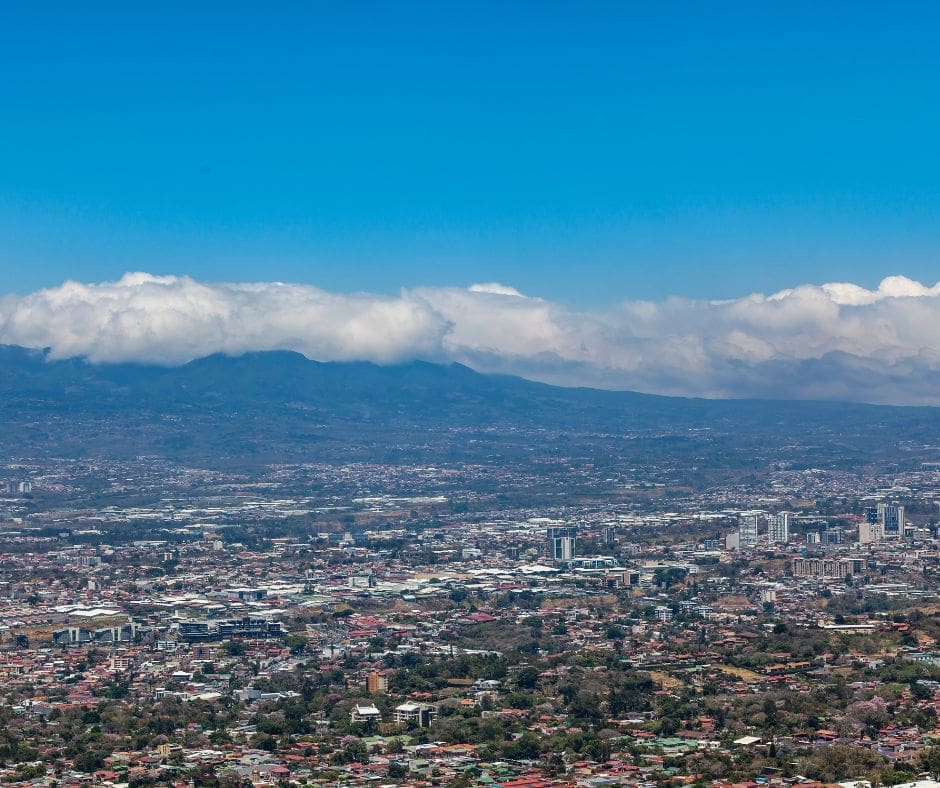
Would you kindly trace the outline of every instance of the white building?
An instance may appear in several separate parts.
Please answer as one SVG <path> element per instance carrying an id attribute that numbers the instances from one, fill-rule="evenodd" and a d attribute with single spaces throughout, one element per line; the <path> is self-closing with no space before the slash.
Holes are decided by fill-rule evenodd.
<path id="1" fill-rule="evenodd" d="M 352 708 L 350 716 L 353 723 L 367 722 L 373 720 L 377 722 L 381 722 L 381 712 L 373 703 L 365 704 L 356 703 Z"/>
<path id="2" fill-rule="evenodd" d="M 570 561 L 576 556 L 576 539 L 577 529 L 573 527 L 553 527 L 547 529 L 547 547 L 548 557 L 553 561 Z"/>
<path id="3" fill-rule="evenodd" d="M 394 719 L 397 724 L 414 724 L 420 727 L 427 727 L 437 717 L 437 710 L 435 706 L 427 704 L 421 704 L 410 702 L 406 702 L 396 707 L 394 711 Z"/>
<path id="4" fill-rule="evenodd" d="M 883 527 L 878 523 L 874 523 L 862 522 L 859 526 L 859 543 L 863 545 L 881 541 L 884 537 Z"/>
<path id="5" fill-rule="evenodd" d="M 739 546 L 743 548 L 756 546 L 758 540 L 759 526 L 763 512 L 754 511 L 752 512 L 743 512 L 739 515 L 738 522 Z"/>
<path id="6" fill-rule="evenodd" d="M 767 534 L 768 542 L 772 543 L 786 543 L 789 538 L 789 532 L 792 519 L 792 513 L 788 512 L 781 512 L 768 517 L 768 529 Z"/>
<path id="7" fill-rule="evenodd" d="M 878 516 L 878 524 L 882 526 L 883 536 L 884 539 L 898 539 L 904 537 L 905 509 L 903 505 L 880 503 L 877 508 Z"/>

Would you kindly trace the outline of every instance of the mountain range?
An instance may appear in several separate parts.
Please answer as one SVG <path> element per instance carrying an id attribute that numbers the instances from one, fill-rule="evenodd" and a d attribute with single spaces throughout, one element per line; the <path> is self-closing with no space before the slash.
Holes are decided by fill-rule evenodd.
<path id="1" fill-rule="evenodd" d="M 746 462 L 784 461 L 799 464 L 908 463 L 933 458 L 940 441 L 940 410 L 927 407 L 894 407 L 830 402 L 684 399 L 636 393 L 556 387 L 509 376 L 480 374 L 464 366 L 414 362 L 386 367 L 367 363 L 320 363 L 291 352 L 262 352 L 233 357 L 213 355 L 175 367 L 128 364 L 93 364 L 81 359 L 53 360 L 45 352 L 0 345 L 0 451 L 5 458 L 42 457 L 157 456 L 181 462 L 242 465 L 302 461 L 433 462 L 494 462 L 501 457 L 519 460 L 562 454 L 608 457 L 617 462 L 661 462 L 687 455 L 697 462 L 723 467 Z"/>

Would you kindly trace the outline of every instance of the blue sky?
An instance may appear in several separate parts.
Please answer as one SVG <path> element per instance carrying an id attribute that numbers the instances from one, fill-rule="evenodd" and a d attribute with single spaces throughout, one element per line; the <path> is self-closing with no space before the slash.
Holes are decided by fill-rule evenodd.
<path id="1" fill-rule="evenodd" d="M 940 7 L 930 3 L 300 3 L 228 3 L 7 3 L 0 6 L 0 276 L 0 292 L 24 293 L 71 278 L 86 281 L 116 279 L 128 269 L 230 281 L 286 280 L 335 290 L 395 293 L 400 287 L 498 281 L 565 304 L 592 305 L 678 294 L 701 298 L 724 298 L 807 283 L 848 280 L 870 287 L 890 273 L 934 283 L 940 276 L 940 48 L 936 44 Z"/>

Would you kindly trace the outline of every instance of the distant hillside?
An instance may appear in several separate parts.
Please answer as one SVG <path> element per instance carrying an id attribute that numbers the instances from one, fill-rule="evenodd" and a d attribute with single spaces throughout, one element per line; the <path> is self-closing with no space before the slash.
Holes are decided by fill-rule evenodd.
<path id="1" fill-rule="evenodd" d="M 940 445 L 940 410 L 813 402 L 736 401 L 673 398 L 631 393 L 555 387 L 507 376 L 482 375 L 462 366 L 417 362 L 385 367 L 367 363 L 318 363 L 291 352 L 252 353 L 237 357 L 215 355 L 172 368 L 128 364 L 94 365 L 78 359 L 51 362 L 40 352 L 0 345 L 0 451 L 5 457 L 158 455 L 186 462 L 251 464 L 280 461 L 493 461 L 494 454 L 522 460 L 541 455 L 591 453 L 634 462 L 663 461 L 688 454 L 695 461 L 722 466 L 780 458 L 801 462 L 907 462 L 933 455 L 932 449 L 900 452 L 899 444 Z"/>

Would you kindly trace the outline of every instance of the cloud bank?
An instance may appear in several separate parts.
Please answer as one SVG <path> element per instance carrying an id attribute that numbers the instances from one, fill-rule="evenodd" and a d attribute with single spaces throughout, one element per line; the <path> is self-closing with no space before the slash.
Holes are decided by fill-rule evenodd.
<path id="1" fill-rule="evenodd" d="M 177 364 L 216 352 L 235 355 L 248 351 L 290 349 L 317 360 L 366 360 L 386 364 L 419 358 L 438 362 L 457 361 L 484 372 L 503 372 L 563 385 L 593 386 L 692 396 L 837 399 L 902 404 L 940 404 L 940 284 L 929 287 L 903 277 L 887 277 L 875 291 L 848 283 L 804 285 L 770 295 L 754 294 L 724 302 L 674 298 L 659 301 L 629 301 L 605 310 L 579 311 L 494 283 L 404 290 L 396 296 L 332 293 L 311 286 L 277 283 L 201 283 L 191 278 L 130 273 L 116 282 L 89 284 L 72 282 L 26 295 L 0 297 L 0 343 L 50 349 L 51 358 L 84 357 L 93 362 L 138 362 Z"/>

